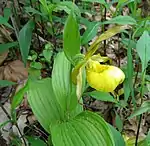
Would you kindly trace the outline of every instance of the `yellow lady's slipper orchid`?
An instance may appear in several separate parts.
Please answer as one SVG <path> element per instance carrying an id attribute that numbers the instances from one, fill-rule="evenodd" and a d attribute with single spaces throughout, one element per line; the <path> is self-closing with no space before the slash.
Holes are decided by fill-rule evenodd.
<path id="1" fill-rule="evenodd" d="M 94 61 L 90 59 L 87 64 L 86 66 L 86 70 L 87 80 L 90 86 L 95 89 L 99 91 L 106 92 L 110 92 L 114 91 L 116 87 L 124 81 L 125 77 L 125 76 L 122 70 L 117 67 L 108 65 L 103 65 L 98 62 L 99 61 Z"/>

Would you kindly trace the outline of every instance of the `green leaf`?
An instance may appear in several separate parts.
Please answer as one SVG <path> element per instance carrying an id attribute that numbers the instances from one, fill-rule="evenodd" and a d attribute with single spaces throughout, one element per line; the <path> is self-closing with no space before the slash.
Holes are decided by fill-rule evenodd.
<path id="1" fill-rule="evenodd" d="M 131 92 L 131 89 L 129 84 L 130 80 L 129 79 L 125 79 L 124 83 L 123 84 L 124 94 L 124 98 L 126 102 L 127 102 Z"/>
<path id="2" fill-rule="evenodd" d="M 105 0 L 83 0 L 81 1 L 88 2 L 94 3 L 94 2 L 96 3 L 103 4 L 108 10 L 109 6 L 106 2 Z"/>
<path id="3" fill-rule="evenodd" d="M 136 137 L 134 136 L 128 138 L 126 141 L 126 146 L 135 146 Z M 138 138 L 138 146 L 148 146 L 148 145 L 145 145 L 145 142 L 144 142 L 144 137 L 141 136 Z M 144 143 L 143 142 L 144 142 Z M 144 145 L 143 145 L 144 144 Z"/>
<path id="4" fill-rule="evenodd" d="M 106 3 L 105 0 L 81 0 L 85 2 L 90 2 L 95 3 L 93 2 L 97 3 L 104 4 Z"/>
<path id="5" fill-rule="evenodd" d="M 38 14 L 39 15 L 43 17 L 46 16 L 44 14 L 35 9 L 31 7 L 25 7 L 25 11 L 28 13 L 32 13 L 32 15 Z"/>
<path id="6" fill-rule="evenodd" d="M 49 62 L 50 62 L 52 55 L 52 50 L 48 49 L 47 50 L 43 50 L 43 55 L 48 63 Z"/>
<path id="7" fill-rule="evenodd" d="M 20 138 L 16 136 L 14 136 L 10 143 L 10 146 L 15 146 L 13 145 L 17 146 L 21 146 L 22 144 L 21 138 Z"/>
<path id="8" fill-rule="evenodd" d="M 21 30 L 20 29 L 19 35 L 18 42 L 19 40 L 20 49 L 22 57 L 22 59 L 25 65 L 26 65 L 26 62 L 27 60 L 30 47 L 32 38 L 32 32 L 34 28 L 35 24 L 33 20 L 29 20 L 28 23 L 27 22 Z"/>
<path id="9" fill-rule="evenodd" d="M 130 41 L 129 43 L 127 53 L 127 63 L 126 78 L 126 82 L 125 80 L 126 86 L 124 86 L 125 88 L 125 101 L 127 101 L 130 95 L 130 92 L 132 96 L 132 100 L 133 104 L 135 104 L 135 100 L 133 96 L 133 91 L 134 93 L 133 89 L 134 91 L 133 86 L 133 81 L 132 83 L 134 68 L 133 70 L 133 65 L 132 50 L 132 45 Z"/>
<path id="10" fill-rule="evenodd" d="M 89 50 L 86 54 L 85 57 L 87 61 L 95 52 L 98 48 L 98 45 L 103 41 L 108 39 L 117 34 L 126 29 L 128 29 L 128 26 L 124 25 L 125 26 L 120 25 L 119 26 L 115 26 L 109 29 L 102 34 L 93 42 L 89 48 Z"/>
<path id="11" fill-rule="evenodd" d="M 115 142 L 115 146 L 126 146 L 125 143 L 125 142 L 120 132 L 115 129 L 112 125 L 108 124 L 109 128 L 110 128 L 113 135 L 114 140 Z"/>
<path id="12" fill-rule="evenodd" d="M 13 43 L 0 44 L 0 53 L 2 53 L 6 51 L 10 48 L 14 47 L 18 45 L 18 42 L 11 42 Z"/>
<path id="13" fill-rule="evenodd" d="M 134 2 L 134 0 L 118 0 L 118 3 L 116 7 L 117 11 L 120 7 L 121 8 L 126 5 L 132 2 Z"/>
<path id="14" fill-rule="evenodd" d="M 94 113 L 90 112 L 82 112 L 82 113 L 78 115 L 74 118 L 69 120 L 68 121 L 57 125 L 52 128 L 52 140 L 54 145 L 57 146 L 115 146 L 113 139 L 112 134 L 108 126 L 104 120 L 101 117 Z"/>
<path id="15" fill-rule="evenodd" d="M 73 12 L 71 12 L 66 22 L 63 35 L 63 39 L 64 43 L 63 45 L 64 51 L 67 57 L 70 61 L 72 61 L 75 55 L 80 53 L 80 35 L 78 26 L 75 16 Z"/>
<path id="16" fill-rule="evenodd" d="M 135 25 L 136 24 L 136 20 L 133 18 L 129 16 L 124 16 L 120 15 L 116 17 L 115 17 L 108 21 L 103 22 L 103 24 L 114 24 L 125 25 L 129 24 L 130 25 Z"/>
<path id="17" fill-rule="evenodd" d="M 11 14 L 11 9 L 9 8 L 5 8 L 4 11 L 4 18 L 8 21 Z"/>
<path id="18" fill-rule="evenodd" d="M 146 141 L 148 145 L 149 146 L 150 146 L 150 128 L 149 131 L 146 137 Z"/>
<path id="19" fill-rule="evenodd" d="M 50 134 L 48 137 L 47 144 L 48 142 L 48 146 L 53 146 L 51 136 Z"/>
<path id="20" fill-rule="evenodd" d="M 138 142 L 138 146 L 150 146 L 150 140 L 145 138 L 144 140 Z"/>
<path id="21" fill-rule="evenodd" d="M 81 15 L 80 10 L 77 5 L 70 1 L 64 1 L 59 3 L 58 2 L 56 9 L 55 7 L 54 11 L 62 10 L 69 14 L 70 14 L 72 10 L 77 16 L 80 16 Z"/>
<path id="22" fill-rule="evenodd" d="M 123 128 L 123 123 L 120 117 L 117 112 L 115 112 L 116 116 L 115 118 L 115 122 L 116 126 L 121 133 Z"/>
<path id="23" fill-rule="evenodd" d="M 38 70 L 42 69 L 42 64 L 39 62 L 31 62 L 30 67 L 35 68 L 33 69 L 38 69 Z"/>
<path id="24" fill-rule="evenodd" d="M 85 93 L 85 94 L 90 96 L 98 100 L 104 101 L 117 103 L 117 100 L 112 96 L 108 93 L 107 92 L 93 91 L 91 92 L 89 92 Z"/>
<path id="25" fill-rule="evenodd" d="M 126 38 L 122 39 L 121 41 L 124 45 L 128 47 L 129 43 L 131 47 L 132 48 L 136 48 L 136 42 L 133 40 Z"/>
<path id="26" fill-rule="evenodd" d="M 8 21 L 7 18 L 2 17 L 1 15 L 0 18 L 0 24 L 4 25 L 12 29 L 14 28 L 6 21 Z"/>
<path id="27" fill-rule="evenodd" d="M 29 71 L 29 77 L 27 78 L 34 80 L 40 79 L 41 75 L 41 70 L 38 70 L 34 68 L 29 68 L 28 73 Z"/>
<path id="28" fill-rule="evenodd" d="M 75 86 L 71 83 L 71 64 L 67 59 L 64 53 L 65 52 L 60 52 L 55 59 L 52 74 L 52 84 L 55 95 L 58 102 L 65 111 L 71 110 L 75 108 L 77 104 L 76 90 Z"/>
<path id="29" fill-rule="evenodd" d="M 144 31 L 144 32 L 140 38 L 137 42 L 136 49 L 139 56 L 141 60 L 142 64 L 142 72 L 146 69 L 148 62 L 149 60 L 150 62 L 150 54 L 149 56 L 150 52 L 150 47 L 149 49 L 150 43 L 150 37 L 148 31 Z"/>
<path id="30" fill-rule="evenodd" d="M 97 34 L 100 23 L 91 23 L 91 25 L 89 25 L 83 35 L 81 40 L 81 44 L 83 45 L 87 43 L 88 43 L 88 41 L 92 40 L 96 35 Z"/>
<path id="31" fill-rule="evenodd" d="M 2 123 L 0 123 L 0 129 L 7 125 L 7 124 L 13 122 L 10 120 L 8 120 Z"/>
<path id="32" fill-rule="evenodd" d="M 142 114 L 146 112 L 150 112 L 150 101 L 145 101 L 141 106 L 141 107 L 136 110 L 129 118 L 130 119 L 134 117 Z"/>
<path id="33" fill-rule="evenodd" d="M 27 84 L 16 93 L 16 94 L 13 98 L 11 106 L 12 110 L 13 110 L 22 102 L 24 95 L 28 90 L 28 83 L 25 83 Z"/>
<path id="34" fill-rule="evenodd" d="M 57 123 L 63 120 L 64 118 L 64 112 L 61 108 L 57 101 L 53 92 L 51 80 L 50 78 L 45 78 L 47 79 L 37 80 L 29 80 L 29 87 L 28 96 L 28 100 L 33 112 L 37 119 L 43 127 L 49 134 L 52 125 Z"/>
<path id="35" fill-rule="evenodd" d="M 30 146 L 47 146 L 45 142 L 39 138 L 37 137 L 27 137 L 28 143 L 29 141 Z"/>
<path id="36" fill-rule="evenodd" d="M 15 84 L 17 83 L 6 80 L 0 80 L 0 87 L 5 87 L 10 86 Z"/>

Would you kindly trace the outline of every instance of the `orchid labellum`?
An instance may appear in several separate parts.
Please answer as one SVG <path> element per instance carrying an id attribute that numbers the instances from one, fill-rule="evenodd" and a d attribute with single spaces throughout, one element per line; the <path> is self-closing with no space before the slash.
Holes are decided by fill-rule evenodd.
<path id="1" fill-rule="evenodd" d="M 92 61 L 94 60 L 90 59 L 89 60 L 87 63 L 86 67 L 86 71 L 87 81 L 91 87 L 99 91 L 106 92 L 110 92 L 114 91 L 116 87 L 124 81 L 125 77 L 125 76 L 122 70 L 117 67 L 109 65 L 105 65 L 101 64 L 97 61 Z"/>

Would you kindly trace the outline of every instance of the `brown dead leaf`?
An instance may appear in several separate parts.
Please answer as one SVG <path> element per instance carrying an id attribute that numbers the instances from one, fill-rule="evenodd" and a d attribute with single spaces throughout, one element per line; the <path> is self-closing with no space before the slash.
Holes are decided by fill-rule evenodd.
<path id="1" fill-rule="evenodd" d="M 27 117 L 28 122 L 31 124 L 35 123 L 35 121 L 37 121 L 36 117 L 33 115 L 31 115 Z"/>
<path id="2" fill-rule="evenodd" d="M 12 127 L 11 123 L 8 123 L 8 124 L 4 126 L 4 127 L 0 129 L 0 133 L 1 133 L 3 138 L 7 141 L 8 144 L 9 142 L 9 134 L 12 132 L 11 127 Z M 9 120 L 5 113 L 2 109 L 1 107 L 0 110 L 0 123 L 3 123 L 7 121 L 8 120 Z M 6 110 L 9 115 L 10 113 L 11 106 L 10 103 L 6 102 L 3 106 Z M 1 146 L 1 140 L 0 142 L 0 146 Z"/>
<path id="3" fill-rule="evenodd" d="M 6 58 L 8 54 L 8 51 L 5 52 L 1 54 L 0 55 L 0 66 Z"/>
<path id="4" fill-rule="evenodd" d="M 24 143 L 24 140 L 27 142 L 27 141 L 24 137 L 24 139 L 23 141 L 22 135 L 24 135 L 24 128 L 28 125 L 26 124 L 27 120 L 27 115 L 25 114 L 26 115 L 22 115 L 18 118 L 17 123 L 17 124 L 19 128 L 19 131 L 18 129 L 14 124 L 12 128 L 14 134 L 19 136 L 21 139 L 22 143 Z M 23 146 L 25 145 L 21 145 Z"/>
<path id="5" fill-rule="evenodd" d="M 23 64 L 20 60 L 16 60 L 8 64 L 4 67 L 4 79 L 7 80 L 16 82 L 20 82 L 19 81 L 27 79 L 28 75 L 27 67 L 26 69 Z"/>
<path id="6" fill-rule="evenodd" d="M 4 67 L 2 67 L 4 66 L 0 67 L 0 80 L 3 80 L 4 76 L 4 72 L 3 74 L 4 70 Z"/>
<path id="7" fill-rule="evenodd" d="M 3 9 L 5 8 L 6 2 L 5 0 L 1 0 L 0 3 L 0 15 L 3 15 Z"/>
<path id="8" fill-rule="evenodd" d="M 17 123 L 19 127 L 19 128 L 20 132 L 18 130 L 18 129 L 15 125 L 12 127 L 13 131 L 16 135 L 21 136 L 20 134 L 21 131 L 22 136 L 24 133 L 24 128 L 28 125 L 26 124 L 27 120 L 27 115 L 25 114 L 26 115 L 22 115 L 18 118 Z"/>

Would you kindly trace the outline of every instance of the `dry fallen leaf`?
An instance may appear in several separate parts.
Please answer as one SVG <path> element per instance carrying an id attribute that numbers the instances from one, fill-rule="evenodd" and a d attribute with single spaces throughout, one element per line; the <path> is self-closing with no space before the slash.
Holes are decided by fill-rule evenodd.
<path id="1" fill-rule="evenodd" d="M 2 67 L 4 66 L 0 67 L 0 80 L 3 80 L 4 76 L 3 70 L 4 72 L 4 67 Z"/>
<path id="2" fill-rule="evenodd" d="M 9 142 L 9 135 L 11 131 L 12 133 L 11 126 L 12 126 L 11 123 L 9 123 L 2 128 L 0 130 L 1 133 L 3 138 L 7 141 L 8 144 Z M 8 118 L 2 109 L 1 107 L 0 110 L 0 123 L 3 123 L 7 121 L 8 120 L 10 120 Z M 9 114 L 10 114 L 10 110 L 11 106 L 10 103 L 6 102 L 3 106 L 6 110 L 8 113 Z"/>
<path id="3" fill-rule="evenodd" d="M 20 60 L 16 60 L 8 64 L 4 67 L 4 79 L 7 80 L 16 82 L 20 82 L 19 81 L 27 79 L 28 75 L 27 67 L 26 69 L 23 64 Z"/>
<path id="4" fill-rule="evenodd" d="M 21 136 L 20 133 L 21 131 L 22 136 L 24 133 L 24 128 L 28 125 L 26 124 L 27 120 L 27 115 L 22 115 L 18 118 L 17 123 L 19 128 L 20 132 L 19 133 L 18 129 L 14 124 L 12 128 L 13 129 L 13 133 L 19 136 Z"/>
<path id="5" fill-rule="evenodd" d="M 8 54 L 8 51 L 7 51 L 3 53 L 0 53 L 0 66 L 6 58 Z"/>
<path id="6" fill-rule="evenodd" d="M 19 131 L 18 129 L 14 124 L 12 128 L 14 134 L 19 136 L 20 138 L 23 134 L 24 136 L 24 128 L 28 125 L 26 124 L 27 120 L 27 114 L 23 115 L 22 115 L 18 118 L 17 123 L 17 124 L 19 128 Z M 24 138 L 21 138 L 22 142 L 23 143 L 24 143 L 23 139 Z M 25 138 L 24 139 L 26 142 L 27 142 Z"/>

